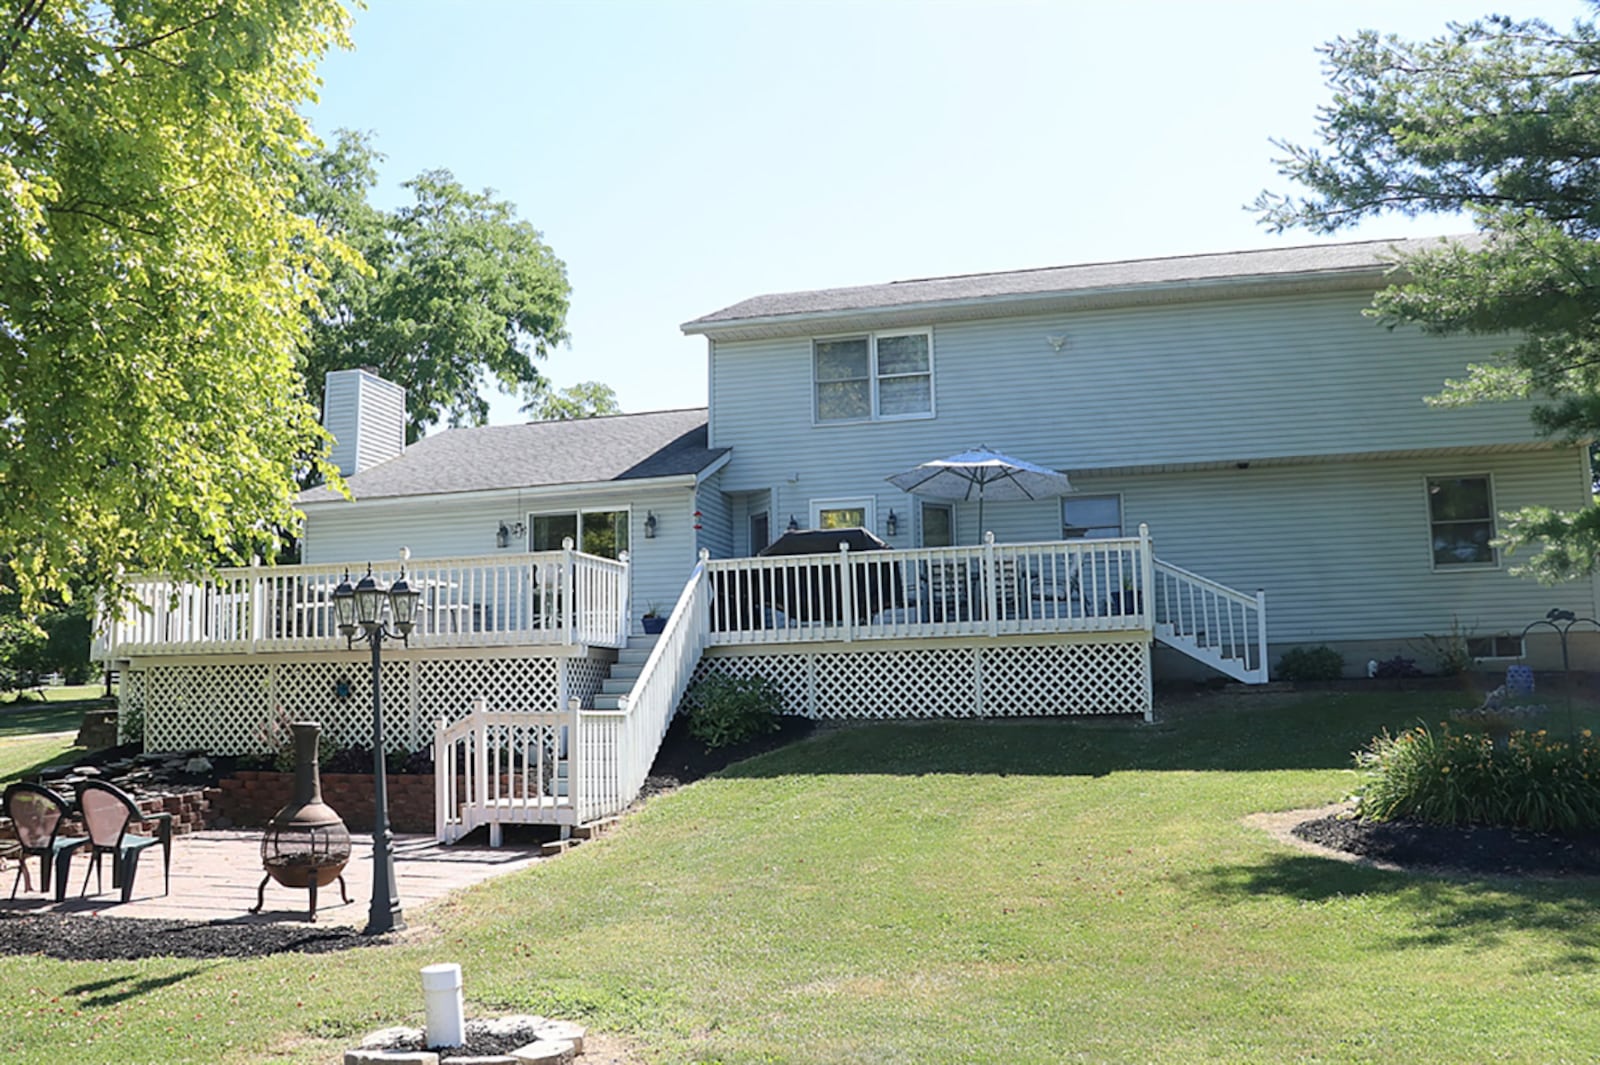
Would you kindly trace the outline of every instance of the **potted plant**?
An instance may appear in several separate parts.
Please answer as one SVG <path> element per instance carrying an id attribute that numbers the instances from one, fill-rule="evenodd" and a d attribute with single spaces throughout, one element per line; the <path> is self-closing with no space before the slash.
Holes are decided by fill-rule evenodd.
<path id="1" fill-rule="evenodd" d="M 650 602 L 642 618 L 643 631 L 648 635 L 658 635 L 664 630 L 667 618 L 661 615 L 657 603 Z"/>

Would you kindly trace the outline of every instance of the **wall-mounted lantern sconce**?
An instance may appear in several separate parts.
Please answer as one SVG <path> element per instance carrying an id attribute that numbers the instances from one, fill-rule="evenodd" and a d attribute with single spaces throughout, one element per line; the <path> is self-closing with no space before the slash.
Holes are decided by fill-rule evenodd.
<path id="1" fill-rule="evenodd" d="M 885 527 L 886 533 L 889 537 L 895 537 L 898 533 L 898 519 L 896 514 L 892 508 L 888 514 Z"/>
<path id="2" fill-rule="evenodd" d="M 647 511 L 647 516 L 643 524 L 644 535 L 646 539 L 653 539 L 656 537 L 658 524 L 657 519 L 652 512 Z"/>
<path id="3" fill-rule="evenodd" d="M 799 530 L 799 525 L 795 516 L 792 513 L 785 529 L 790 532 L 794 532 Z"/>
<path id="4" fill-rule="evenodd" d="M 499 525 L 496 535 L 496 546 L 502 549 L 510 547 L 514 538 L 519 539 L 525 535 L 526 530 L 524 525 L 520 520 L 509 524 L 502 521 Z"/>

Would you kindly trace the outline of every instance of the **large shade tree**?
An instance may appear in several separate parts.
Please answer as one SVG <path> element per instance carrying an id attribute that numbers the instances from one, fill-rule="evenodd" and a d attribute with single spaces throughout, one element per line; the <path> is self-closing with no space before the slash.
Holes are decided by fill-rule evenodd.
<path id="1" fill-rule="evenodd" d="M 367 366 L 406 388 L 410 441 L 441 420 L 455 426 L 484 424 L 489 408 L 479 386 L 486 379 L 508 394 L 542 381 L 535 363 L 565 339 L 569 289 L 564 266 L 529 223 L 518 218 L 513 204 L 464 187 L 446 170 L 426 171 L 404 185 L 413 202 L 393 210 L 379 210 L 369 202 L 379 158 L 368 135 L 340 131 L 331 145 L 309 158 L 302 171 L 300 209 L 328 235 L 337 236 L 360 254 L 366 265 L 336 268 L 321 291 L 306 368 L 307 390 L 319 403 L 327 371 Z"/>
<path id="2" fill-rule="evenodd" d="M 69 580 L 114 588 L 129 566 L 189 572 L 220 559 L 242 560 L 274 550 L 277 530 L 294 525 L 295 468 L 316 463 L 323 443 L 295 361 L 306 333 L 305 306 L 336 249 L 294 209 L 293 169 L 310 134 L 296 109 L 313 96 L 315 62 L 329 45 L 343 42 L 349 16 L 334 0 L 19 0 L 0 15 L 0 556 L 0 591 L 15 591 L 26 607 L 69 592 Z"/>
<path id="3" fill-rule="evenodd" d="M 1430 401 L 1447 405 L 1532 396 L 1536 428 L 1554 438 L 1576 442 L 1600 437 L 1600 177 L 1600 38 L 1593 21 L 1578 21 L 1567 31 L 1540 21 L 1492 17 L 1449 27 L 1438 38 L 1413 42 L 1369 31 L 1333 41 L 1324 49 L 1333 97 L 1318 113 L 1319 146 L 1281 144 L 1280 172 L 1304 188 L 1294 195 L 1264 193 L 1256 205 L 1266 223 L 1278 229 L 1299 226 L 1330 234 L 1376 214 L 1458 214 L 1479 231 L 1475 239 L 1449 242 L 1404 257 L 1395 283 L 1377 296 L 1374 313 L 1390 323 L 1414 325 L 1432 333 L 1505 336 L 1499 356 L 1449 383 Z M 1510 517 L 1505 534 L 1509 546 L 1537 545 L 1529 569 L 1548 580 L 1594 571 L 1600 555 L 1600 506 L 1570 512 L 1535 506 Z"/>

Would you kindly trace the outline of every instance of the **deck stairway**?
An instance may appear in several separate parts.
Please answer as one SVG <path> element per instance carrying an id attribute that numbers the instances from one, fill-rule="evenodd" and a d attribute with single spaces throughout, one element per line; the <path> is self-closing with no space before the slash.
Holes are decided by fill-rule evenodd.
<path id="1" fill-rule="evenodd" d="M 1265 593 L 1259 590 L 1252 596 L 1158 559 L 1152 559 L 1153 606 L 1152 633 L 1156 641 L 1245 684 L 1262 684 L 1268 682 Z"/>
<path id="2" fill-rule="evenodd" d="M 480 701 L 466 717 L 440 727 L 435 740 L 436 790 L 436 833 L 441 842 L 453 842 L 480 825 L 488 825 L 491 845 L 499 845 L 503 824 L 558 825 L 563 832 L 617 814 L 636 798 L 706 642 L 708 602 L 705 562 L 702 557 L 660 636 L 630 634 L 587 709 L 575 694 L 564 707 L 552 712 L 493 712 Z"/>
<path id="3" fill-rule="evenodd" d="M 595 709 L 620 710 L 622 700 L 632 689 L 659 639 L 659 635 L 645 635 L 641 633 L 630 633 L 626 646 L 619 650 L 617 659 L 593 700 Z"/>

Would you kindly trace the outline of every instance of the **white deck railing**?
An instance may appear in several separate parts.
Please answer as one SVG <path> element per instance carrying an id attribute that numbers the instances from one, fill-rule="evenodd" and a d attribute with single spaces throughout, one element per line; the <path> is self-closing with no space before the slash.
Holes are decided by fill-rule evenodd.
<path id="1" fill-rule="evenodd" d="M 719 560 L 708 563 L 711 587 L 709 641 L 714 645 L 1069 632 L 1150 630 L 1146 591 L 1150 585 L 1152 560 L 1147 530 L 1137 537 L 1017 544 L 986 543 L 981 546 L 859 552 Z"/>
<path id="2" fill-rule="evenodd" d="M 404 571 L 408 582 L 423 593 L 412 641 L 423 646 L 450 647 L 544 644 L 583 644 L 618 647 L 625 645 L 629 614 L 629 563 L 565 550 L 488 557 L 408 561 Z M 204 581 L 176 581 L 156 576 L 132 580 L 133 603 L 124 604 L 120 620 L 102 622 L 95 649 L 104 662 L 135 655 L 332 649 L 344 646 L 333 617 L 332 592 L 347 575 L 355 581 L 365 573 L 363 568 L 339 564 L 227 569 Z M 374 576 L 388 585 L 401 575 L 399 561 L 374 565 Z"/>
<path id="3" fill-rule="evenodd" d="M 1156 560 L 1153 567 L 1154 605 L 1154 631 L 1165 642 L 1245 683 L 1266 683 L 1268 679 L 1265 592 L 1260 590 L 1251 596 L 1174 565 Z"/>
<path id="4" fill-rule="evenodd" d="M 711 600 L 707 557 L 704 553 L 674 607 L 664 628 L 628 694 L 620 700 L 619 710 L 579 710 L 578 741 L 575 748 L 578 813 L 581 824 L 620 812 L 639 794 L 679 701 L 690 681 L 707 642 Z"/>
<path id="5" fill-rule="evenodd" d="M 447 726 L 441 722 L 435 738 L 436 838 L 445 843 L 455 842 L 481 824 L 490 825 L 490 845 L 500 846 L 502 824 L 576 824 L 576 806 L 566 773 L 576 717 L 572 710 L 562 712 L 490 711 L 480 697 L 466 716 Z"/>

